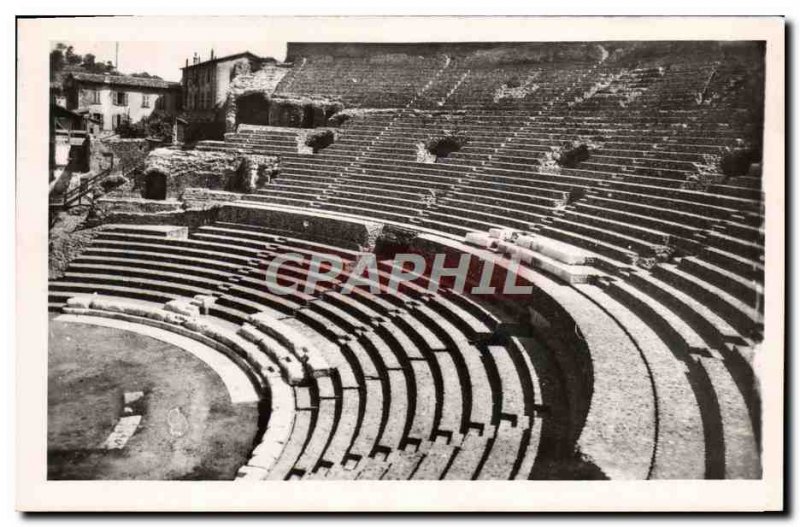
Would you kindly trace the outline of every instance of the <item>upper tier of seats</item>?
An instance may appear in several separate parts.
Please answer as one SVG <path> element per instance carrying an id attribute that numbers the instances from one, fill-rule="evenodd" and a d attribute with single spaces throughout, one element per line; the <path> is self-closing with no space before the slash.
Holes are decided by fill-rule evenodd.
<path id="1" fill-rule="evenodd" d="M 700 46 L 670 55 L 610 56 L 594 63 L 578 61 L 497 65 L 453 57 L 395 113 L 370 115 L 345 123 L 335 144 L 315 156 L 285 155 L 279 177 L 248 200 L 265 204 L 310 208 L 418 226 L 455 235 L 501 227 L 560 241 L 588 252 L 596 266 L 609 276 L 598 291 L 595 285 L 576 285 L 583 295 L 608 308 L 616 320 L 642 339 L 637 341 L 650 366 L 656 368 L 658 348 L 643 335 L 661 336 L 666 348 L 690 366 L 693 390 L 717 394 L 718 402 L 699 405 L 705 429 L 738 430 L 743 422 L 751 422 L 752 434 L 729 439 L 729 447 L 742 453 L 751 452 L 758 435 L 758 396 L 752 381 L 752 348 L 763 332 L 764 236 L 760 165 L 735 175 L 719 173 L 724 155 L 743 146 L 759 149 L 763 98 L 763 58 L 757 48 L 708 50 Z M 427 139 L 456 132 L 470 138 L 464 147 L 433 163 L 421 161 L 418 149 Z M 558 154 L 583 144 L 590 154 L 570 163 L 558 163 Z M 716 405 L 723 413 L 721 420 L 709 417 L 708 410 Z M 726 460 L 707 460 L 716 472 Z M 684 360 L 685 351 L 703 360 Z M 722 401 L 736 404 L 721 408 Z"/>
<path id="2" fill-rule="evenodd" d="M 270 150 L 271 138 L 255 151 L 282 154 L 280 175 L 247 200 L 261 203 L 306 207 L 399 222 L 457 235 L 494 228 L 510 228 L 553 238 L 592 252 L 605 271 L 622 272 L 634 265 L 653 269 L 678 287 L 707 292 L 709 307 L 747 336 L 758 337 L 762 327 L 763 265 L 763 204 L 759 171 L 728 176 L 719 172 L 722 157 L 745 144 L 758 148 L 763 90 L 763 61 L 757 46 L 733 48 L 698 45 L 673 54 L 659 54 L 649 50 L 624 53 L 611 48 L 595 62 L 575 59 L 505 63 L 487 61 L 485 54 L 447 56 L 439 70 L 410 97 L 396 102 L 397 111 L 354 118 L 342 125 L 336 143 L 313 156 Z M 450 134 L 466 136 L 465 146 L 432 163 L 418 155 L 425 141 Z M 561 163 L 558 157 L 576 146 L 585 146 L 588 155 Z M 312 58 L 295 63 L 297 72 L 319 59 Z M 369 69 L 369 59 L 345 59 L 347 67 L 359 61 Z M 340 58 L 321 63 L 335 70 Z M 407 70 L 410 80 L 418 70 Z"/>
<path id="3" fill-rule="evenodd" d="M 445 67 L 448 61 L 445 57 L 434 56 L 432 57 L 404 57 L 400 60 L 382 62 L 359 59 L 339 58 L 332 60 L 316 57 L 301 60 L 278 86 L 276 94 L 286 96 L 307 96 L 341 100 L 349 106 L 378 107 L 395 107 L 408 101 Z"/>

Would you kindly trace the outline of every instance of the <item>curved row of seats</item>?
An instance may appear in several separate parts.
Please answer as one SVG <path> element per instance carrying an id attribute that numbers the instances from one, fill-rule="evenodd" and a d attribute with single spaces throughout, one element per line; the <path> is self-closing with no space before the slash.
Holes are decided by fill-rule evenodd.
<path id="1" fill-rule="evenodd" d="M 508 347 L 474 345 L 476 337 L 490 329 L 468 313 L 486 314 L 467 301 L 461 310 L 450 302 L 451 296 L 421 306 L 421 288 L 412 284 L 413 297 L 392 299 L 393 303 L 364 295 L 364 306 L 346 308 L 357 300 L 333 291 L 299 309 L 304 315 L 284 318 L 298 324 L 298 328 L 313 326 L 323 340 L 348 339 L 339 350 L 323 353 L 331 368 L 316 368 L 308 386 L 298 386 L 297 418 L 290 439 L 267 477 L 430 477 L 432 470 L 444 470 L 437 477 L 511 477 L 510 467 L 533 467 L 534 452 L 523 451 L 521 445 L 532 445 L 533 426 L 520 426 L 520 416 L 530 422 L 535 394 L 519 380 L 536 378 L 525 353 L 511 354 Z M 617 302 L 619 284 L 612 283 L 606 294 L 602 288 L 583 286 L 582 294 L 593 298 L 623 330 L 617 337 L 597 310 L 579 324 L 581 336 L 589 342 L 595 384 L 592 411 L 578 434 L 583 454 L 594 460 L 611 477 L 756 477 L 753 435 L 736 433 L 744 405 L 736 403 L 736 381 L 726 377 L 726 357 L 703 357 L 703 369 L 693 368 L 688 354 L 702 353 L 702 343 L 687 347 L 683 357 L 674 354 L 674 345 L 661 329 L 650 329 L 629 297 Z M 138 284 L 137 276 L 148 276 L 147 254 L 135 254 L 142 249 L 173 267 L 187 253 L 187 264 L 197 265 L 201 251 L 222 269 L 247 262 L 247 255 L 265 246 L 264 257 L 282 252 L 305 252 L 311 256 L 320 244 L 277 238 L 249 225 L 221 224 L 199 229 L 188 242 L 135 234 L 133 228 L 98 236 L 96 256 L 90 247 L 85 257 L 91 262 L 124 238 L 129 265 L 116 271 Z M 632 394 L 619 384 L 620 358 L 634 359 L 637 348 L 645 357 L 631 376 L 625 368 L 627 382 L 635 382 L 638 408 L 626 417 L 640 426 L 648 413 L 659 419 L 659 433 L 641 452 L 638 473 L 630 458 L 622 464 L 612 451 L 592 451 L 608 443 L 590 433 L 613 417 L 619 426 L 615 398 Z M 284 304 L 229 303 L 223 295 L 211 309 L 216 316 L 233 322 L 253 321 L 247 310 L 267 309 L 276 320 Z M 198 287 L 190 275 L 200 272 L 187 265 L 163 280 L 183 282 L 169 287 Z M 288 268 L 282 280 L 309 275 L 307 264 Z M 728 452 L 726 459 L 705 459 L 703 452 Z M 368 321 L 380 326 L 352 339 Z M 574 314 L 587 308 L 573 294 Z M 458 318 L 460 330 L 436 312 Z M 675 362 L 686 364 L 691 373 L 683 377 Z M 648 392 L 660 402 L 644 408 Z M 89 288 L 113 294 L 101 282 Z M 73 263 L 78 271 L 87 264 L 80 258 Z M 381 306 L 388 320 L 379 322 Z M 604 356 L 602 349 L 613 350 L 613 356 Z M 209 279 L 217 269 L 199 276 Z M 472 327 L 472 340 L 463 332 Z M 495 359 L 489 364 L 484 349 Z M 408 302 L 414 307 L 399 312 Z M 456 378 L 459 390 L 451 389 Z M 382 274 L 391 271 L 382 264 Z M 641 436 L 632 434 L 641 446 Z"/>
<path id="2" fill-rule="evenodd" d="M 51 302 L 78 294 L 93 293 L 158 301 L 204 294 L 217 297 L 209 314 L 244 330 L 248 340 L 267 350 L 278 346 L 265 344 L 270 324 L 258 325 L 259 315 L 294 328 L 318 357 L 298 361 L 309 373 L 303 376 L 284 364 L 281 354 L 270 354 L 297 393 L 296 418 L 289 441 L 267 477 L 321 477 L 329 471 L 364 472 L 364 465 L 392 467 L 392 477 L 411 476 L 415 466 L 399 472 L 400 464 L 425 461 L 428 451 L 452 453 L 437 477 L 529 477 L 536 451 L 536 438 L 531 436 L 535 420 L 530 403 L 537 398 L 536 374 L 524 349 L 516 344 L 488 344 L 486 340 L 496 322 L 463 298 L 429 297 L 421 287 L 409 287 L 410 294 L 371 295 L 364 290 L 350 296 L 338 293 L 334 284 L 319 283 L 314 294 L 273 295 L 267 291 L 264 269 L 270 258 L 290 251 L 311 255 L 337 254 L 355 256 L 352 252 L 302 241 L 278 238 L 245 225 L 221 224 L 201 228 L 185 241 L 139 233 L 133 228 L 110 229 L 101 233 L 85 253 L 73 261 L 63 280 L 51 283 Z M 303 284 L 312 272 L 306 263 L 282 266 L 279 279 Z M 480 469 L 487 461 L 493 468 L 484 474 Z M 432 468 L 420 472 L 430 478 Z M 470 313 L 479 312 L 485 322 Z"/>
<path id="3" fill-rule="evenodd" d="M 637 343 L 663 371 L 659 396 L 673 400 L 670 370 L 688 371 L 681 391 L 688 406 L 671 417 L 701 423 L 707 437 L 694 440 L 694 460 L 706 458 L 700 450 L 727 452 L 726 459 L 706 459 L 703 474 L 709 477 L 753 477 L 758 471 L 759 403 L 752 372 L 750 352 L 763 327 L 763 202 L 760 190 L 733 180 L 701 190 L 686 188 L 688 179 L 743 133 L 739 123 L 747 118 L 747 110 L 736 105 L 754 104 L 734 90 L 726 100 L 699 105 L 694 96 L 704 88 L 735 83 L 742 69 L 718 67 L 711 59 L 688 65 L 625 71 L 586 98 L 571 105 L 557 104 L 547 113 L 532 116 L 508 115 L 519 128 L 505 127 L 508 139 L 492 145 L 490 116 L 481 113 L 473 124 L 457 115 L 452 121 L 466 126 L 479 137 L 478 150 L 460 165 L 458 152 L 432 168 L 414 162 L 413 145 L 431 131 L 430 120 L 408 116 L 398 119 L 377 147 L 359 150 L 354 142 L 351 150 L 357 160 L 310 206 L 419 225 L 455 234 L 503 226 L 551 237 L 597 254 L 595 260 L 615 276 L 601 287 L 582 285 L 585 296 L 605 295 L 599 304 L 616 306 L 616 318 L 651 339 Z M 542 169 L 542 156 L 574 140 L 601 144 L 589 159 L 571 168 Z M 303 161 L 293 167 L 309 188 L 318 188 L 329 173 L 324 167 L 311 172 Z M 584 188 L 586 196 L 565 207 L 566 197 L 576 188 Z M 469 86 L 469 77 L 453 73 L 449 79 L 459 83 L 456 91 Z M 660 265 L 654 255 L 665 252 L 678 257 Z M 656 264 L 650 272 L 633 266 L 649 259 Z M 599 74 L 614 72 L 612 65 L 601 68 Z M 669 465 L 653 474 L 671 474 Z"/>
<path id="4" fill-rule="evenodd" d="M 379 295 L 364 287 L 343 295 L 345 277 L 330 281 L 309 263 L 312 257 L 335 254 L 352 263 L 360 254 L 336 247 L 277 235 L 262 227 L 221 222 L 196 229 L 187 240 L 169 240 L 129 229 L 104 231 L 51 288 L 51 306 L 77 293 L 93 292 L 161 302 L 198 295 L 215 296 L 211 316 L 245 332 L 278 364 L 295 391 L 295 420 L 285 447 L 263 478 L 400 479 L 569 477 L 569 470 L 549 472 L 541 467 L 570 464 L 582 476 L 628 479 L 760 478 L 760 401 L 751 363 L 763 328 L 763 197 L 752 181 L 733 179 L 708 184 L 700 178 L 727 148 L 736 146 L 753 118 L 751 86 L 742 79 L 748 65 L 711 57 L 619 63 L 490 66 L 458 60 L 403 73 L 408 64 L 372 65 L 362 59 L 303 60 L 296 67 L 286 93 L 345 97 L 350 72 L 353 104 L 398 108 L 395 112 L 369 113 L 342 126 L 337 142 L 314 156 L 280 152 L 280 140 L 248 138 L 281 154 L 281 175 L 244 202 L 294 206 L 364 216 L 451 235 L 425 235 L 431 244 L 508 266 L 509 242 L 491 250 L 463 245 L 452 236 L 501 228 L 579 248 L 597 271 L 589 280 L 569 280 L 549 267 L 523 267 L 519 275 L 535 288 L 533 298 L 512 301 L 519 315 L 527 310 L 542 348 L 535 352 L 504 332 L 505 324 L 483 306 L 465 295 L 428 293 L 424 275 L 393 294 L 385 289 L 392 265 L 379 262 Z M 432 163 L 417 162 L 417 146 L 430 137 L 461 130 L 472 138 L 464 148 Z M 269 329 L 286 325 L 311 352 L 293 354 Z M 561 167 L 554 154 L 582 143 L 590 146 L 589 157 Z M 268 264 L 285 253 L 300 253 L 304 259 L 271 270 Z M 267 289 L 267 279 L 300 288 L 281 296 Z M 371 86 L 365 77 L 372 67 L 377 79 Z"/>
<path id="5" fill-rule="evenodd" d="M 560 104 L 544 115 L 531 117 L 524 112 L 511 112 L 500 129 L 491 124 L 498 114 L 485 110 L 448 116 L 445 120 L 407 114 L 372 129 L 368 122 L 358 124 L 362 131 L 351 137 L 344 133 L 335 156 L 309 156 L 286 159 L 286 169 L 274 184 L 258 192 L 257 200 L 351 212 L 361 209 L 376 217 L 415 223 L 455 233 L 507 225 L 521 230 L 536 225 L 565 203 L 565 197 L 576 187 L 620 190 L 637 194 L 663 194 L 664 188 L 679 189 L 703 157 L 695 147 L 698 139 L 723 145 L 736 130 L 708 127 L 698 116 L 676 111 L 630 116 L 631 108 L 613 109 L 613 100 L 605 102 L 606 113 L 589 105 L 594 98 L 566 110 Z M 607 153 L 605 147 L 579 168 L 544 174 L 538 168 L 539 156 L 578 137 L 605 142 L 634 136 L 640 141 L 647 136 L 655 138 L 652 144 L 628 146 L 617 141 Z M 435 164 L 415 163 L 415 144 L 448 125 L 476 136 L 464 149 Z M 677 197 L 706 204 L 716 196 L 731 195 L 724 205 L 748 207 L 760 199 L 756 191 L 718 184 L 713 195 L 682 193 Z M 583 221 L 569 223 L 566 217 L 547 227 L 560 236 L 573 236 L 576 240 L 599 233 L 618 246 L 626 247 L 637 242 L 610 234 L 607 229 L 593 230 Z M 695 70 L 670 69 L 665 75 L 656 75 L 651 84 L 679 87 L 698 77 Z M 540 207 L 525 206 L 531 195 L 543 200 Z M 627 120 L 641 129 L 614 130 Z M 638 107 L 648 107 L 647 90 L 637 101 Z M 621 250 L 615 254 L 627 261 L 631 255 Z M 638 247 L 648 252 L 658 245 L 644 244 Z M 611 91 L 619 89 L 613 82 L 604 89 Z M 706 153 L 720 152 L 709 144 Z M 681 144 L 674 144 L 671 137 L 680 137 Z M 484 197 L 488 181 L 492 192 Z M 364 143 L 371 133 L 374 141 Z M 691 151 L 683 154 L 687 142 Z M 530 141 L 542 132 L 533 145 Z M 581 91 L 573 86 L 568 92 Z M 683 129 L 689 122 L 691 130 Z"/>
<path id="6" fill-rule="evenodd" d="M 649 478 L 760 478 L 760 421 L 759 404 L 747 341 L 706 306 L 689 295 L 653 278 L 645 271 L 634 271 L 619 277 L 608 276 L 594 282 L 573 284 L 574 293 L 555 286 L 558 281 L 523 268 L 522 276 L 555 297 L 575 321 L 588 344 L 593 366 L 593 404 L 623 394 L 653 403 L 649 409 L 624 406 L 611 410 L 642 420 L 652 411 L 656 423 L 651 454 L 646 466 Z M 606 346 L 625 351 L 626 366 L 619 357 L 603 358 L 602 351 Z M 622 376 L 644 381 L 635 392 L 620 381 Z M 626 416 L 605 417 L 605 422 L 621 428 Z M 611 395 L 597 393 L 607 380 L 614 383 Z M 486 258 L 500 258 L 498 265 L 505 261 L 499 255 L 489 256 L 485 249 L 471 248 L 474 253 L 483 253 Z M 531 305 L 534 309 L 548 312 L 541 300 Z M 550 341 L 550 345 L 557 350 L 564 345 Z M 576 366 L 564 366 L 563 371 L 574 371 Z M 589 419 L 581 433 L 589 433 Z M 457 242 L 445 242 L 455 248 Z"/>
<path id="7" fill-rule="evenodd" d="M 377 108 L 401 106 L 424 86 L 448 61 L 445 56 L 416 57 L 407 56 L 402 59 L 383 62 L 338 57 L 333 60 L 327 60 L 323 57 L 308 57 L 297 65 L 291 77 L 282 81 L 276 88 L 276 94 L 287 96 L 314 96 L 341 100 L 351 105 Z"/>

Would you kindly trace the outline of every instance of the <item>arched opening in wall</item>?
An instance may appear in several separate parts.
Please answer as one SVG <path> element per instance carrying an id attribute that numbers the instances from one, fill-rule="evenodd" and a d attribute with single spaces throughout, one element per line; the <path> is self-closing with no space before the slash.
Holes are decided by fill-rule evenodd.
<path id="1" fill-rule="evenodd" d="M 260 93 L 254 93 L 243 95 L 236 99 L 236 123 L 238 124 L 269 125 L 269 101 L 265 95 Z"/>
<path id="2" fill-rule="evenodd" d="M 299 128 L 303 120 L 303 107 L 290 103 L 285 103 L 281 106 L 279 115 L 280 115 L 279 123 L 273 123 L 281 126 L 295 128 Z"/>
<path id="3" fill-rule="evenodd" d="M 165 200 L 167 192 L 167 175 L 164 173 L 156 170 L 152 170 L 145 174 L 144 197 L 145 199 L 156 200 Z"/>
<path id="4" fill-rule="evenodd" d="M 303 128 L 314 128 L 314 108 L 312 104 L 307 104 L 302 107 L 302 114 L 303 116 L 301 126 Z"/>

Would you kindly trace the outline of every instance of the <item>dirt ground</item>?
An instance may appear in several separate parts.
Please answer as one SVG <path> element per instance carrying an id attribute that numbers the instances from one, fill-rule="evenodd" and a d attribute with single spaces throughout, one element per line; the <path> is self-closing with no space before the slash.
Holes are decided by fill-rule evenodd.
<path id="1" fill-rule="evenodd" d="M 252 447 L 258 424 L 257 404 L 231 404 L 225 385 L 213 371 L 190 353 L 155 339 L 116 329 L 58 321 L 51 315 L 49 332 L 48 411 L 48 479 L 97 479 L 204 480 L 233 479 L 238 467 L 245 463 Z M 135 406 L 143 417 L 137 430 L 122 450 L 107 450 L 100 448 L 123 414 L 123 393 L 144 391 L 144 399 Z"/>

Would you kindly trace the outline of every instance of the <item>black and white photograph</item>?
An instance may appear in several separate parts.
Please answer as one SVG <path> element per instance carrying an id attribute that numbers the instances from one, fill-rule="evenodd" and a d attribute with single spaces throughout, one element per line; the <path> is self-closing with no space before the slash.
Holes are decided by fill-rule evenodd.
<path id="1" fill-rule="evenodd" d="M 26 370 L 44 389 L 40 417 L 44 485 L 74 482 L 229 482 L 225 492 L 319 481 L 363 482 L 462 482 L 464 493 L 490 479 L 547 489 L 560 482 L 599 484 L 652 480 L 744 485 L 780 481 L 782 418 L 783 296 L 783 26 L 779 19 L 741 20 L 742 34 L 659 32 L 633 39 L 627 31 L 540 38 L 537 31 L 448 33 L 445 19 L 421 21 L 442 32 L 380 33 L 380 19 L 292 19 L 284 32 L 227 31 L 188 38 L 79 30 L 103 25 L 98 19 L 18 20 L 19 27 L 40 25 L 38 54 L 20 56 L 19 84 L 32 61 L 48 87 L 29 92 L 22 102 L 48 121 L 33 136 L 39 158 L 48 134 L 47 189 L 37 182 L 35 212 L 46 251 L 46 278 L 37 276 L 39 296 L 27 298 L 42 349 L 27 348 L 46 370 Z M 163 19 L 109 17 L 134 28 L 165 24 Z M 175 31 L 192 31 L 194 19 L 186 17 Z M 355 30 L 324 29 L 349 22 Z"/>

